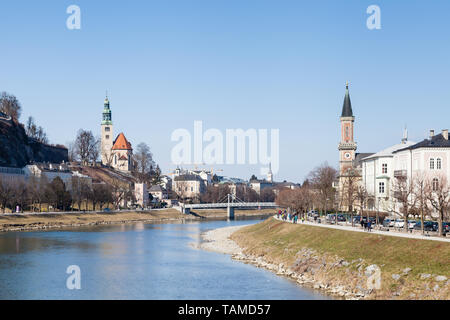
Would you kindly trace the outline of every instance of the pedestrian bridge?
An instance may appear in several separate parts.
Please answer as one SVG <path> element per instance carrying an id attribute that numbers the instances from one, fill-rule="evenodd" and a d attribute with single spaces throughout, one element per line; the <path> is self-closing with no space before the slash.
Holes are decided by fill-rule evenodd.
<path id="1" fill-rule="evenodd" d="M 227 208 L 228 218 L 230 219 L 234 219 L 234 209 L 259 209 L 276 208 L 279 206 L 274 202 L 245 202 L 240 200 L 233 195 L 227 195 L 227 201 L 225 202 L 212 203 L 194 204 L 186 204 L 180 203 L 181 212 L 185 214 L 190 214 L 191 210 L 196 209 L 216 209 Z"/>

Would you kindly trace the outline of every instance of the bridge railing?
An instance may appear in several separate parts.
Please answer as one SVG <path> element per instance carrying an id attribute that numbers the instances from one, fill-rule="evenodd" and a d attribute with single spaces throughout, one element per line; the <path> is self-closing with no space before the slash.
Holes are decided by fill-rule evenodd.
<path id="1" fill-rule="evenodd" d="M 220 203 L 198 204 L 187 204 L 183 206 L 186 208 L 191 209 L 212 208 L 225 208 L 230 207 L 237 208 L 242 207 L 246 208 L 248 207 L 252 207 L 271 208 L 278 207 L 277 203 L 271 202 L 236 202 L 234 203 Z"/>

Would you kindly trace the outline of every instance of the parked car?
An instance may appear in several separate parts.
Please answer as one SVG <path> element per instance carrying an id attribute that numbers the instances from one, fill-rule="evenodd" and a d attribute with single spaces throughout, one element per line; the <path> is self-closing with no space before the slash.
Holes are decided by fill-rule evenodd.
<path id="1" fill-rule="evenodd" d="M 312 217 L 316 216 L 317 218 L 319 215 L 319 214 L 317 210 L 312 210 L 308 212 L 308 216 Z"/>
<path id="2" fill-rule="evenodd" d="M 404 219 L 396 219 L 393 226 L 395 228 L 403 228 L 404 226 Z"/>
<path id="3" fill-rule="evenodd" d="M 424 224 L 424 231 L 431 231 L 433 232 L 438 230 L 438 225 L 436 222 L 430 221 L 425 221 Z M 415 223 L 414 228 L 416 230 L 421 230 L 421 222 L 419 221 Z"/>
<path id="4" fill-rule="evenodd" d="M 417 221 L 413 220 L 409 220 L 408 223 L 408 227 L 410 230 L 414 229 L 414 228 L 417 223 Z"/>
<path id="5" fill-rule="evenodd" d="M 102 211 L 105 212 L 110 212 L 112 211 L 108 208 L 106 208 Z"/>
<path id="6" fill-rule="evenodd" d="M 450 231 L 450 222 L 443 222 L 443 230 L 444 234 L 449 233 Z"/>
<path id="7" fill-rule="evenodd" d="M 395 220 L 394 219 L 386 218 L 385 218 L 383 222 L 383 227 L 390 228 L 394 227 Z"/>

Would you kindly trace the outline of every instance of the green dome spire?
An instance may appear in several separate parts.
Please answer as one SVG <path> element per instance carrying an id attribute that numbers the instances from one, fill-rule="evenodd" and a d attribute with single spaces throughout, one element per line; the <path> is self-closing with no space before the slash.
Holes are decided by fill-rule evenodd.
<path id="1" fill-rule="evenodd" d="M 107 94 L 106 97 L 104 101 L 104 105 L 102 121 L 102 125 L 112 125 L 112 113 L 110 109 L 110 104 Z"/>

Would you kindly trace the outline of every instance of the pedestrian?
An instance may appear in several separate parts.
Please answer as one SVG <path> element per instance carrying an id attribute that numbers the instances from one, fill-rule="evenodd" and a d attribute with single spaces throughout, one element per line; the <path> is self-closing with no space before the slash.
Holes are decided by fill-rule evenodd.
<path id="1" fill-rule="evenodd" d="M 364 220 L 361 216 L 360 223 L 362 228 L 364 228 Z"/>
<path id="2" fill-rule="evenodd" d="M 367 224 L 367 229 L 369 233 L 371 230 L 371 221 L 368 221 Z"/>

